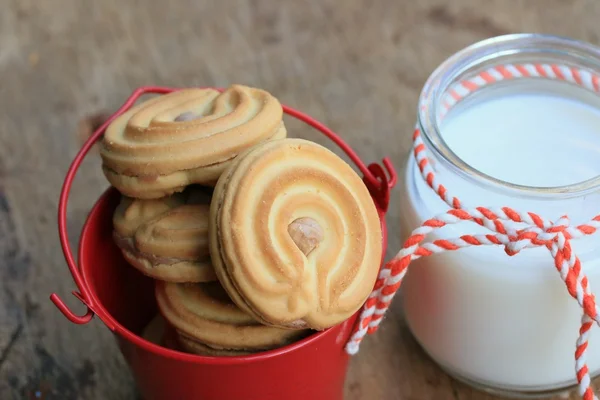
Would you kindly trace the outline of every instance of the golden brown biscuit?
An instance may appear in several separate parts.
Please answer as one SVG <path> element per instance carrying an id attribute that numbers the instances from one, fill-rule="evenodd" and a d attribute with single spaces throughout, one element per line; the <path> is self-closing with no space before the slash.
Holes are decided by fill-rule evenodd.
<path id="1" fill-rule="evenodd" d="M 142 333 L 142 338 L 148 341 L 160 346 L 164 346 L 165 325 L 165 321 L 162 315 L 158 314 L 147 324 Z"/>
<path id="2" fill-rule="evenodd" d="M 286 137 L 286 130 L 282 120 L 283 110 L 278 100 L 266 91 L 239 85 L 234 85 L 222 93 L 212 89 L 185 89 L 153 98 L 134 107 L 113 121 L 107 129 L 102 142 L 101 154 L 103 162 L 103 170 L 110 183 L 126 196 L 143 199 L 159 198 L 182 190 L 188 185 L 195 183 L 207 185 L 214 185 L 221 173 L 238 153 L 256 144 L 267 140 Z"/>
<path id="3" fill-rule="evenodd" d="M 191 188 L 182 193 L 155 200 L 140 200 L 124 197 L 115 212 L 113 219 L 115 243 L 120 247 L 125 258 L 129 263 L 145 274 L 154 278 L 174 282 L 194 282 L 213 281 L 216 277 L 210 259 L 208 245 L 208 237 L 209 197 L 196 188 Z"/>
<path id="4" fill-rule="evenodd" d="M 227 356 L 242 355 L 275 348 L 288 344 L 308 334 L 308 331 L 297 331 L 281 329 L 261 324 L 239 309 L 228 297 L 226 293 L 218 282 L 194 284 L 178 284 L 156 281 L 156 297 L 159 309 L 162 314 L 169 323 L 178 333 L 178 342 L 183 350 L 197 354 Z"/>
<path id="5" fill-rule="evenodd" d="M 164 347 L 175 350 L 188 353 L 206 356 L 226 357 L 237 356 L 244 356 L 256 353 L 256 351 L 242 351 L 219 349 L 215 349 L 205 345 L 192 338 L 188 338 L 174 330 L 170 325 L 166 325 L 164 340 Z M 182 341 L 185 345 L 181 345 Z"/>
<path id="6" fill-rule="evenodd" d="M 169 325 L 168 325 L 163 316 L 159 313 L 145 327 L 142 333 L 142 338 L 150 342 L 168 349 L 182 351 L 179 342 L 173 333 L 173 328 Z"/>
<path id="7" fill-rule="evenodd" d="M 245 356 L 249 355 L 254 354 L 262 350 L 255 350 L 251 351 L 247 350 L 236 350 L 216 349 L 203 344 L 192 338 L 189 338 L 184 335 L 180 334 L 177 338 L 177 344 L 179 348 L 183 349 L 187 352 L 199 355 L 208 356 L 228 357 L 237 356 Z"/>
<path id="8" fill-rule="evenodd" d="M 342 322 L 358 310 L 366 300 L 374 285 L 382 258 L 382 233 L 377 211 L 370 195 L 362 180 L 347 163 L 323 146 L 301 139 L 282 139 L 259 144 L 236 158 L 219 180 L 213 194 L 209 231 L 209 241 L 212 262 L 218 277 L 228 294 L 239 307 L 260 321 L 277 327 L 324 329 Z"/>

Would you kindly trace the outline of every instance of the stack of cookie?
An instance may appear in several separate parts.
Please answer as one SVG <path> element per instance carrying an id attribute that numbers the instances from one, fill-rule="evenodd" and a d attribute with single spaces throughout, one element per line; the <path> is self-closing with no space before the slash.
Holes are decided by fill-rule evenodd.
<path id="1" fill-rule="evenodd" d="M 114 215 L 114 238 L 130 265 L 156 280 L 156 299 L 162 316 L 150 323 L 144 337 L 165 346 L 176 346 L 155 332 L 161 331 L 161 317 L 176 333 L 177 348 L 193 353 L 217 356 L 243 355 L 280 347 L 305 336 L 312 330 L 322 330 L 342 322 L 361 307 L 374 285 L 382 255 L 382 236 L 378 214 L 367 189 L 359 176 L 344 161 L 322 146 L 305 140 L 287 138 L 282 107 L 277 99 L 263 90 L 235 85 L 221 93 L 210 89 L 187 89 L 156 97 L 134 107 L 113 121 L 106 130 L 101 151 L 104 174 L 124 196 Z"/>

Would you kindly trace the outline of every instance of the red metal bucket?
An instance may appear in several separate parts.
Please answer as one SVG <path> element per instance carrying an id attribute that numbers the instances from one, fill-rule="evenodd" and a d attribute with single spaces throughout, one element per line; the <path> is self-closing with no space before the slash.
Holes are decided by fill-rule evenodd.
<path id="1" fill-rule="evenodd" d="M 59 231 L 61 243 L 67 263 L 79 290 L 72 293 L 89 308 L 84 316 L 75 315 L 55 293 L 49 297 L 69 320 L 77 324 L 86 324 L 96 314 L 115 335 L 120 348 L 132 371 L 144 399 L 247 400 L 285 399 L 290 400 L 342 400 L 348 357 L 344 349 L 357 315 L 339 325 L 282 348 L 249 356 L 233 357 L 210 357 L 187 354 L 159 346 L 141 338 L 141 331 L 157 312 L 153 289 L 153 281 L 128 265 L 112 239 L 112 215 L 120 199 L 116 189 L 109 189 L 99 199 L 90 213 L 82 231 L 79 249 L 79 267 L 75 261 L 69 245 L 66 224 L 66 208 L 71 185 L 79 166 L 94 143 L 99 139 L 110 122 L 131 107 L 140 96 L 147 93 L 168 93 L 175 89 L 152 87 L 137 89 L 128 100 L 84 145 L 75 158 L 66 176 L 59 203 Z M 383 233 L 384 251 L 387 243 L 387 231 L 384 217 L 389 201 L 389 194 L 396 181 L 396 175 L 388 159 L 383 160 L 384 168 L 376 163 L 366 166 L 350 148 L 335 134 L 323 125 L 304 114 L 284 106 L 286 113 L 306 123 L 326 135 L 346 153 L 362 173 L 379 212 Z"/>

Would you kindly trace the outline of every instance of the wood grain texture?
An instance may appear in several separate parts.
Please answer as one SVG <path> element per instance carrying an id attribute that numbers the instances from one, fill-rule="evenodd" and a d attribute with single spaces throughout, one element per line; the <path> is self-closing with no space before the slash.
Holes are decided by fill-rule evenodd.
<path id="1" fill-rule="evenodd" d="M 266 88 L 286 103 L 308 112 L 342 134 L 367 162 L 390 156 L 399 166 L 409 147 L 418 94 L 427 76 L 446 56 L 477 40 L 504 33 L 528 31 L 566 35 L 596 43 L 600 42 L 600 1 L 527 0 L 381 1 L 358 0 L 246 1 L 149 1 L 0 0 L 0 275 L 0 399 L 34 398 L 35 390 L 45 390 L 47 399 L 131 399 L 137 396 L 131 377 L 108 330 L 97 321 L 81 328 L 68 323 L 47 299 L 53 290 L 67 298 L 74 285 L 68 273 L 57 238 L 55 217 L 60 186 L 67 167 L 81 143 L 77 125 L 83 117 L 106 110 L 115 110 L 136 86 L 148 84 L 179 86 L 206 85 L 225 86 L 234 82 Z M 353 359 L 347 383 L 347 399 L 460 400 L 493 399 L 450 379 L 422 353 L 408 333 L 402 319 L 400 303 L 396 302 L 378 334 L 367 339 L 360 354 Z M 98 156 L 91 156 L 77 177 L 68 216 L 73 246 L 88 210 L 107 184 L 100 171 Z M 389 216 L 390 230 L 389 257 L 398 247 L 399 204 L 393 203 Z M 325 143 L 322 137 L 290 121 L 290 133 Z M 68 301 L 81 312 L 76 300 Z"/>

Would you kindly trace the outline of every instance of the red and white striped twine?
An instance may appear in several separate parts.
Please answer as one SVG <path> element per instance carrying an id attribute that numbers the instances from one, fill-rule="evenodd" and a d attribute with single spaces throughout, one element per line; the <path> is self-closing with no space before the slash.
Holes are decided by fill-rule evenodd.
<path id="1" fill-rule="evenodd" d="M 581 325 L 575 351 L 575 366 L 580 395 L 585 400 L 597 399 L 591 387 L 589 371 L 586 362 L 586 352 L 590 331 L 594 322 L 600 326 L 600 314 L 586 276 L 581 270 L 581 262 L 571 247 L 571 239 L 593 234 L 600 230 L 600 214 L 587 223 L 574 227 L 570 227 L 568 216 L 563 216 L 554 223 L 532 212 L 520 212 L 509 207 L 495 208 L 464 208 L 460 200 L 452 195 L 445 186 L 438 182 L 427 155 L 426 147 L 417 128 L 413 136 L 413 146 L 414 158 L 427 184 L 452 208 L 448 212 L 425 221 L 419 228 L 415 229 L 398 254 L 381 269 L 374 288 L 367 300 L 345 350 L 350 354 L 356 354 L 365 335 L 376 331 L 412 261 L 432 254 L 456 250 L 471 246 L 494 245 L 504 246 L 507 254 L 512 256 L 524 248 L 546 246 L 554 259 L 554 264 L 569 293 L 579 304 L 582 309 Z M 566 81 L 600 94 L 600 77 L 585 70 L 564 65 L 546 64 L 507 64 L 496 66 L 460 82 L 449 89 L 443 99 L 442 115 L 465 97 L 484 86 L 506 80 L 522 78 L 539 78 Z M 444 226 L 469 220 L 488 229 L 490 234 L 466 235 L 453 239 L 443 239 L 426 242 L 427 235 Z M 504 224 L 511 221 L 527 225 L 525 229 L 516 230 Z"/>

